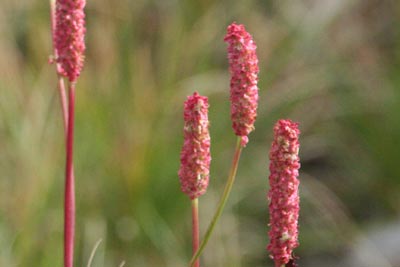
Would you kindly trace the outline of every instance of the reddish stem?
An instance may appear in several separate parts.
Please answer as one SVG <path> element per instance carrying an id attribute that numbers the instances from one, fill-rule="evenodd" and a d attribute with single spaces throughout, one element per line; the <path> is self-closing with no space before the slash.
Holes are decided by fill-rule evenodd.
<path id="1" fill-rule="evenodd" d="M 75 202 L 74 183 L 73 152 L 73 142 L 74 120 L 74 114 L 75 84 L 70 84 L 69 93 L 69 102 L 67 98 L 64 80 L 60 73 L 61 66 L 57 61 L 58 56 L 57 51 L 54 46 L 54 60 L 56 67 L 58 82 L 58 88 L 62 113 L 65 139 L 66 145 L 66 168 L 64 210 L 64 267 L 72 267 L 73 265 L 74 240 L 75 226 Z M 56 24 L 56 18 L 55 14 L 56 2 L 55 0 L 50 0 L 51 30 L 53 41 L 54 37 Z"/>
<path id="2" fill-rule="evenodd" d="M 194 256 L 199 247 L 199 224 L 198 205 L 198 198 L 192 200 L 192 243 L 193 254 Z M 200 265 L 200 261 L 198 258 L 194 263 L 193 267 L 199 267 Z"/>
<path id="3" fill-rule="evenodd" d="M 73 267 L 73 259 L 75 224 L 75 199 L 74 186 L 73 163 L 73 148 L 74 126 L 74 117 L 75 95 L 75 84 L 71 83 L 69 88 L 68 111 L 68 123 L 66 145 L 66 168 L 65 191 L 64 214 L 64 267 Z"/>

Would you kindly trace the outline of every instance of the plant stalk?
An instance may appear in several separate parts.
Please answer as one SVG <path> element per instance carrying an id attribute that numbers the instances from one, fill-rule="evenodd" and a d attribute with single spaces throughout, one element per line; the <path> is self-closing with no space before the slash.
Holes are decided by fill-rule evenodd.
<path id="1" fill-rule="evenodd" d="M 66 145 L 66 168 L 65 191 L 64 214 L 64 267 L 72 267 L 73 265 L 74 239 L 75 229 L 75 197 L 74 186 L 73 163 L 73 152 L 74 130 L 74 120 L 75 98 L 75 83 L 70 83 L 69 89 L 68 110 L 68 121 Z"/>
<path id="2" fill-rule="evenodd" d="M 56 67 L 60 100 L 62 114 L 66 148 L 66 172 L 65 183 L 64 206 L 64 267 L 73 267 L 73 261 L 74 240 L 75 224 L 75 204 L 74 181 L 73 154 L 74 105 L 75 91 L 75 84 L 70 84 L 69 96 L 69 100 L 68 102 L 64 80 L 60 73 L 61 66 L 57 61 L 58 55 L 54 45 L 53 52 L 54 54 L 52 60 Z M 55 8 L 56 10 L 56 0 L 50 0 L 50 8 L 51 28 L 52 40 L 54 44 L 54 38 L 56 23 Z"/>
<path id="3" fill-rule="evenodd" d="M 227 182 L 225 186 L 223 194 L 219 202 L 217 209 L 211 222 L 201 243 L 199 248 L 192 258 L 190 262 L 189 266 L 193 267 L 196 261 L 199 257 L 203 251 L 215 227 L 215 226 L 221 215 L 230 193 L 235 179 L 236 174 L 241 153 L 242 150 L 241 139 L 240 135 L 237 139 L 237 141 L 234 156 L 230 171 Z"/>
<path id="4" fill-rule="evenodd" d="M 199 247 L 199 224 L 198 205 L 198 198 L 196 198 L 191 201 L 192 205 L 192 241 L 193 254 L 194 256 Z M 198 258 L 194 263 L 193 267 L 199 267 L 200 265 L 200 261 Z"/>

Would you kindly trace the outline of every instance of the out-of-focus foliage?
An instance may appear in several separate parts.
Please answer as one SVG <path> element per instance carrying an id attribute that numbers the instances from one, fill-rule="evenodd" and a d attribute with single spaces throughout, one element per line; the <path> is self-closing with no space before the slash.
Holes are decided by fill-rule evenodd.
<path id="1" fill-rule="evenodd" d="M 202 258 L 203 266 L 273 266 L 265 249 L 267 242 L 267 200 L 268 155 L 273 123 L 279 118 L 290 118 L 301 123 L 301 185 L 300 246 L 296 251 L 301 266 L 335 266 L 372 267 L 400 266 L 398 251 L 400 237 L 378 238 L 390 225 L 399 231 L 400 195 L 400 156 L 400 52 L 400 5 L 398 1 L 325 0 L 227 1 L 98 0 L 87 2 L 87 51 L 85 67 L 77 85 L 77 110 L 75 154 L 77 217 L 76 266 L 85 266 L 92 248 L 98 239 L 103 238 L 92 267 L 115 267 L 125 260 L 127 266 L 186 266 L 190 256 L 190 202 L 180 191 L 177 174 L 182 137 L 182 108 L 184 99 L 195 90 L 209 96 L 213 161 L 209 191 L 200 200 L 201 220 L 204 231 L 213 213 L 229 170 L 235 141 L 229 118 L 229 80 L 226 46 L 223 42 L 226 26 L 233 21 L 244 24 L 257 43 L 260 63 L 260 100 L 256 129 L 242 155 L 236 183 L 226 209 L 209 246 Z M 62 266 L 64 142 L 54 66 L 46 63 L 52 52 L 48 2 L 36 0 L 1 0 L 0 5 L 0 266 L 15 267 L 36 266 L 49 267 Z"/>

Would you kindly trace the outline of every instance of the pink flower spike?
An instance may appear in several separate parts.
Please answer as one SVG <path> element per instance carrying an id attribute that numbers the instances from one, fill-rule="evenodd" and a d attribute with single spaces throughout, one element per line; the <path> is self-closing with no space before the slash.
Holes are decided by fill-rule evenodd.
<path id="1" fill-rule="evenodd" d="M 258 59 L 256 53 L 256 45 L 251 36 L 245 29 L 244 25 L 238 25 L 233 23 L 227 27 L 227 33 L 224 39 L 224 41 L 228 43 L 228 56 L 230 67 L 230 72 L 231 76 L 230 87 L 231 112 L 232 126 L 236 135 L 239 136 L 246 137 L 254 128 L 254 124 L 256 117 L 257 104 L 258 100 L 258 89 L 257 85 L 259 68 L 258 67 Z M 247 138 L 242 138 L 242 146 L 245 146 L 247 142 Z"/>
<path id="2" fill-rule="evenodd" d="M 75 82 L 77 78 L 78 78 L 83 67 L 85 46 L 84 39 L 86 30 L 85 27 L 85 18 L 84 9 L 86 2 L 85 0 L 56 0 L 55 23 L 55 30 L 53 40 L 56 51 L 56 61 L 60 64 L 59 74 L 68 78 L 70 82 Z"/>
<path id="3" fill-rule="evenodd" d="M 279 120 L 274 127 L 274 138 L 269 156 L 270 160 L 270 174 L 269 179 L 270 189 L 268 194 L 270 219 L 270 229 L 269 234 L 270 242 L 267 248 L 269 250 L 271 258 L 275 261 L 275 266 L 280 267 L 286 264 L 293 259 L 292 250 L 298 246 L 298 227 L 299 205 L 299 182 L 298 178 L 300 165 L 298 153 L 299 151 L 299 135 L 298 124 L 288 120 Z"/>
<path id="4" fill-rule="evenodd" d="M 205 193 L 209 182 L 209 168 L 211 159 L 210 152 L 210 140 L 208 114 L 208 98 L 200 95 L 196 91 L 194 94 L 188 97 L 184 104 L 184 142 L 181 153 L 181 165 L 178 173 L 181 185 L 181 190 L 192 199 L 195 199 Z"/>

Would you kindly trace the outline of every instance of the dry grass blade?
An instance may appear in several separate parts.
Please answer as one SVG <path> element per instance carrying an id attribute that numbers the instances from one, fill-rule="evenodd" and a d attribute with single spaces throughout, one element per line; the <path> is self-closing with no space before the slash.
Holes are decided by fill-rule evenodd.
<path id="1" fill-rule="evenodd" d="M 88 262 L 87 267 L 91 267 L 92 262 L 94 258 L 96 252 L 99 246 L 102 241 L 102 239 L 99 239 L 96 243 L 91 252 Z"/>

